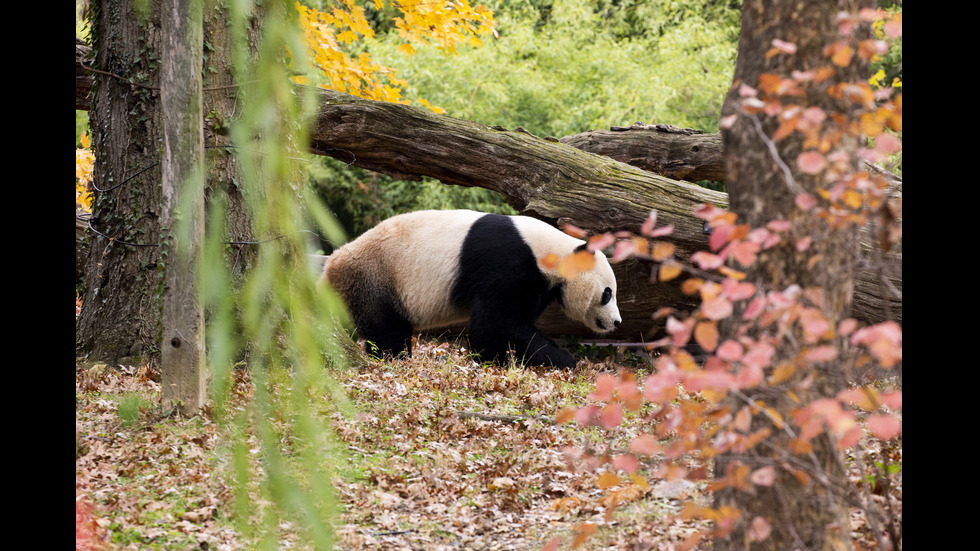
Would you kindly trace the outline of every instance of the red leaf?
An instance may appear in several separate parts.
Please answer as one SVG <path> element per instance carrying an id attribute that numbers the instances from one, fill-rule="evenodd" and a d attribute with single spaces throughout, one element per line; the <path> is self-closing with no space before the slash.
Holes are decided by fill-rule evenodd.
<path id="1" fill-rule="evenodd" d="M 773 220 L 767 223 L 766 227 L 771 231 L 778 232 L 788 231 L 793 225 L 787 220 L 780 220 Z"/>
<path id="2" fill-rule="evenodd" d="M 771 42 L 773 47 L 779 51 L 785 53 L 792 54 L 796 53 L 797 49 L 796 44 L 778 39 L 773 39 Z"/>
<path id="3" fill-rule="evenodd" d="M 756 516 L 751 522 L 748 532 L 749 539 L 752 541 L 762 541 L 768 538 L 771 532 L 771 525 L 766 519 L 760 516 Z"/>
<path id="4" fill-rule="evenodd" d="M 748 241 L 744 241 L 735 244 L 732 249 L 732 254 L 737 262 L 746 267 L 753 265 L 757 258 L 756 254 L 760 249 L 759 244 Z"/>
<path id="5" fill-rule="evenodd" d="M 763 380 L 764 372 L 760 366 L 753 364 L 745 364 L 742 369 L 738 372 L 735 382 L 738 388 L 748 388 L 756 386 Z"/>
<path id="6" fill-rule="evenodd" d="M 837 356 L 837 350 L 834 346 L 827 345 L 823 346 L 819 346 L 812 348 L 805 354 L 808 361 L 816 363 L 817 362 L 825 362 L 834 360 Z"/>
<path id="7" fill-rule="evenodd" d="M 837 333 L 841 336 L 846 336 L 851 334 L 857 327 L 857 321 L 853 318 L 849 318 L 842 320 L 838 326 Z"/>
<path id="8" fill-rule="evenodd" d="M 717 251 L 723 247 L 730 239 L 735 230 L 735 226 L 729 225 L 725 225 L 714 228 L 709 238 L 709 245 L 712 250 Z"/>
<path id="9" fill-rule="evenodd" d="M 825 167 L 827 163 L 825 156 L 817 151 L 807 151 L 800 154 L 797 159 L 797 165 L 801 172 L 812 175 L 820 173 Z"/>
<path id="10" fill-rule="evenodd" d="M 883 393 L 879 397 L 882 403 L 892 410 L 900 410 L 902 407 L 902 391 L 897 390 Z"/>
<path id="11" fill-rule="evenodd" d="M 671 334 L 673 338 L 673 344 L 678 348 L 684 347 L 689 341 L 695 320 L 689 319 L 682 322 L 671 316 L 667 318 L 666 327 L 667 332 Z"/>
<path id="12" fill-rule="evenodd" d="M 708 389 L 719 390 L 725 390 L 730 389 L 734 381 L 734 376 L 726 371 L 715 370 L 709 371 L 696 371 L 688 373 L 684 378 L 684 388 L 689 391 L 698 392 Z"/>
<path id="13" fill-rule="evenodd" d="M 632 240 L 621 240 L 616 243 L 611 260 L 614 263 L 619 262 L 633 255 L 635 250 L 635 248 Z"/>
<path id="14" fill-rule="evenodd" d="M 879 153 L 887 156 L 902 150 L 902 143 L 892 134 L 885 133 L 880 135 L 875 139 L 874 150 Z"/>
<path id="15" fill-rule="evenodd" d="M 562 229 L 565 233 L 579 239 L 586 239 L 587 234 L 584 230 L 574 225 L 570 224 L 565 224 Z"/>
<path id="16" fill-rule="evenodd" d="M 639 463 L 634 456 L 627 454 L 620 454 L 613 456 L 612 463 L 614 468 L 630 473 L 635 473 L 639 468 Z"/>
<path id="17" fill-rule="evenodd" d="M 804 252 L 809 249 L 812 243 L 812 236 L 806 236 L 796 241 L 796 249 L 800 252 Z"/>
<path id="18" fill-rule="evenodd" d="M 766 298 L 761 296 L 755 298 L 751 301 L 743 314 L 743 319 L 748 320 L 754 319 L 764 311 L 767 303 Z"/>
<path id="19" fill-rule="evenodd" d="M 605 233 L 603 234 L 591 237 L 588 241 L 588 250 L 593 251 L 593 252 L 603 250 L 614 243 L 616 239 L 614 235 L 610 233 Z"/>
<path id="20" fill-rule="evenodd" d="M 601 411 L 599 421 L 600 425 L 605 428 L 610 429 L 620 425 L 623 420 L 623 411 L 622 406 L 617 402 L 606 405 Z"/>
<path id="21" fill-rule="evenodd" d="M 853 333 L 851 337 L 852 343 L 865 345 L 884 367 L 888 368 L 892 367 L 902 359 L 902 333 L 901 328 L 896 322 L 886 322 L 860 329 Z"/>
<path id="22" fill-rule="evenodd" d="M 718 268 L 724 263 L 724 259 L 720 256 L 704 251 L 698 251 L 690 256 L 691 261 L 697 263 L 699 267 L 704 270 L 712 270 Z"/>
<path id="23" fill-rule="evenodd" d="M 803 193 L 795 195 L 794 201 L 798 209 L 805 211 L 808 211 L 814 207 L 817 202 L 816 197 L 810 194 Z"/>
<path id="24" fill-rule="evenodd" d="M 775 481 L 775 469 L 771 466 L 766 466 L 755 470 L 751 473 L 750 478 L 753 484 L 761 486 L 771 486 Z"/>
<path id="25" fill-rule="evenodd" d="M 594 405 L 588 405 L 578 409 L 575 413 L 576 422 L 581 426 L 589 426 L 593 423 L 593 419 L 599 414 L 599 408 Z"/>
<path id="26" fill-rule="evenodd" d="M 731 362 L 737 361 L 741 359 L 744 351 L 742 346 L 734 340 L 725 340 L 718 349 L 716 353 L 716 356 L 723 360 Z"/>
<path id="27" fill-rule="evenodd" d="M 661 448 L 655 436 L 648 434 L 643 434 L 630 442 L 630 447 L 631 451 L 640 454 L 651 456 L 655 455 L 661 452 Z"/>
<path id="28" fill-rule="evenodd" d="M 876 414 L 868 417 L 867 422 L 868 429 L 876 437 L 883 440 L 888 440 L 893 438 L 902 432 L 902 423 L 900 419 L 890 414 Z"/>
<path id="29" fill-rule="evenodd" d="M 735 301 L 744 300 L 751 297 L 755 294 L 755 288 L 754 284 L 746 282 L 740 282 L 730 278 L 723 281 L 722 285 L 724 293 L 730 300 Z"/>
<path id="30" fill-rule="evenodd" d="M 717 297 L 703 302 L 701 308 L 702 313 L 710 320 L 718 321 L 729 317 L 733 311 L 733 305 L 727 298 L 721 297 Z"/>
<path id="31" fill-rule="evenodd" d="M 608 402 L 612 399 L 613 392 L 619 383 L 619 378 L 609 374 L 602 374 L 597 377 L 596 385 L 596 389 L 587 396 L 591 400 Z"/>
<path id="32" fill-rule="evenodd" d="M 650 215 L 646 218 L 641 226 L 641 235 L 649 235 L 653 230 L 655 226 L 657 217 L 657 210 L 651 210 Z"/>
<path id="33" fill-rule="evenodd" d="M 805 308 L 800 312 L 799 322 L 803 330 L 804 342 L 811 344 L 817 342 L 829 329 L 830 325 L 823 313 L 815 308 Z"/>

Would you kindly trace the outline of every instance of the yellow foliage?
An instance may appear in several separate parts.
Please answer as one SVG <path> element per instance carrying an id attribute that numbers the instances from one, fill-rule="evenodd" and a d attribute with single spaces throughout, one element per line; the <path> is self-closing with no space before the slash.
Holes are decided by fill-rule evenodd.
<path id="1" fill-rule="evenodd" d="M 374 32 L 366 19 L 364 9 L 355 4 L 355 0 L 337 0 L 337 7 L 323 12 L 296 2 L 300 25 L 312 64 L 321 72 L 324 80 L 324 87 L 368 99 L 398 103 L 411 103 L 400 96 L 406 83 L 396 77 L 395 69 L 373 62 L 368 54 L 363 53 L 355 57 L 344 50 L 359 40 L 374 37 Z M 457 45 L 463 42 L 479 46 L 479 36 L 495 32 L 493 14 L 483 6 L 472 7 L 467 0 L 444 2 L 428 0 L 390 0 L 402 15 L 395 20 L 399 35 L 407 41 L 398 50 L 410 56 L 416 51 L 410 42 L 423 42 L 434 43 L 447 55 L 455 53 Z M 438 113 L 445 111 L 424 100 L 418 100 L 422 105 Z M 381 9 L 384 4 L 383 0 L 373 0 L 374 8 Z"/>
<path id="2" fill-rule="evenodd" d="M 94 164 L 94 155 L 90 148 L 89 138 L 87 134 L 83 134 L 81 138 L 83 148 L 76 148 L 76 208 L 90 213 L 92 209 L 92 199 L 89 190 Z"/>

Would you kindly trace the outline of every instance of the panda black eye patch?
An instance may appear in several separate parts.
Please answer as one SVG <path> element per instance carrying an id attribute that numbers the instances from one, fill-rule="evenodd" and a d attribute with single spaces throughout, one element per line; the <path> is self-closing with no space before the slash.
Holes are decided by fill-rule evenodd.
<path id="1" fill-rule="evenodd" d="M 612 297 L 612 292 L 610 287 L 606 287 L 603 292 L 601 299 L 601 305 L 605 305 L 609 303 Z"/>

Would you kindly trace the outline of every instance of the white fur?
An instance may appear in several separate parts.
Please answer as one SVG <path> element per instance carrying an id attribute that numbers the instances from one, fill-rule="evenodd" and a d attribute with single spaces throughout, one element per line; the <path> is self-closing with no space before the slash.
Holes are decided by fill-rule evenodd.
<path id="1" fill-rule="evenodd" d="M 621 319 L 616 302 L 617 283 L 613 272 L 606 257 L 598 250 L 594 254 L 597 261 L 592 269 L 569 279 L 562 278 L 556 268 L 545 268 L 541 263 L 541 259 L 553 253 L 561 257 L 569 255 L 585 242 L 561 231 L 540 220 L 517 215 L 513 219 L 524 240 L 528 243 L 538 261 L 539 268 L 549 279 L 553 285 L 564 282 L 565 286 L 562 303 L 564 312 L 569 318 L 582 323 L 597 333 L 609 333 Z M 606 286 L 612 289 L 612 299 L 605 305 L 600 304 L 601 297 Z M 603 327 L 597 326 L 596 319 L 602 319 Z"/>
<path id="2" fill-rule="evenodd" d="M 442 327 L 467 321 L 470 312 L 451 306 L 449 295 L 458 264 L 458 255 L 468 231 L 475 221 L 486 213 L 467 210 L 430 210 L 402 214 L 386 220 L 353 242 L 335 251 L 327 262 L 323 277 L 339 288 L 345 284 L 338 278 L 367 277 L 384 282 L 398 294 L 416 330 Z M 608 261 L 601 252 L 595 252 L 596 262 L 594 268 L 568 280 L 561 277 L 556 269 L 548 269 L 541 265 L 541 259 L 552 253 L 562 257 L 570 254 L 583 242 L 537 219 L 515 215 L 512 220 L 538 260 L 538 267 L 553 285 L 564 283 L 563 308 L 567 316 L 582 323 L 597 333 L 609 333 L 621 319 L 616 303 L 616 280 Z M 612 300 L 604 306 L 599 303 L 606 286 L 612 289 Z M 331 271 L 331 263 L 344 269 Z M 351 276 L 355 264 L 360 275 Z M 602 320 L 602 328 L 597 324 L 596 319 Z"/>

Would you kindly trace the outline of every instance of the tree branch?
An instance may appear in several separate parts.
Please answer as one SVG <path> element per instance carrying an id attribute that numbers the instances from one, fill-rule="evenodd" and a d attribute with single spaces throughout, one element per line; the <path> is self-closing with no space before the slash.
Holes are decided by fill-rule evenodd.
<path id="1" fill-rule="evenodd" d="M 674 178 L 723 180 L 720 136 L 662 125 L 636 125 L 604 131 L 592 131 L 559 139 L 537 137 L 521 129 L 509 130 L 437 114 L 418 107 L 367 100 L 334 91 L 297 85 L 297 92 L 312 94 L 319 103 L 319 115 L 311 133 L 310 151 L 403 180 L 417 180 L 427 176 L 448 184 L 480 187 L 499 192 L 517 211 L 559 225 L 570 223 L 593 233 L 623 230 L 637 232 L 652 209 L 658 211 L 658 224 L 675 226 L 672 238 L 680 260 L 708 246 L 702 221 L 692 215 L 694 207 L 704 202 L 727 208 L 727 195 L 642 169 L 660 170 Z M 651 314 L 665 305 L 685 310 L 693 305 L 690 298 L 679 291 L 679 282 L 650 283 L 650 265 L 631 259 L 614 267 L 619 283 L 618 301 L 625 321 L 613 337 L 634 340 L 650 337 Z M 896 288 L 901 289 L 901 252 L 889 253 L 890 263 L 857 282 L 854 316 L 867 322 L 901 319 L 901 297 L 895 297 L 878 277 L 879 270 Z M 544 315 L 540 323 L 550 333 L 584 334 L 584 329 L 568 321 L 554 309 Z"/>

